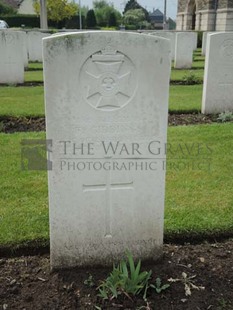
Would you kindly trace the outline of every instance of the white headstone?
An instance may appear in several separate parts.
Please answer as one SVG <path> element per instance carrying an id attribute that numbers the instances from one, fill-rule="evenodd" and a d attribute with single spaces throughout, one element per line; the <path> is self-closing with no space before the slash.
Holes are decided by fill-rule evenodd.
<path id="1" fill-rule="evenodd" d="M 28 48 L 28 53 L 29 61 L 35 61 L 42 62 L 42 39 L 51 35 L 48 33 L 37 31 L 29 31 L 27 32 Z"/>
<path id="2" fill-rule="evenodd" d="M 193 45 L 193 50 L 195 51 L 197 49 L 198 39 L 198 33 L 196 32 L 190 32 L 191 37 L 192 35 Z"/>
<path id="3" fill-rule="evenodd" d="M 175 54 L 175 48 L 176 36 L 176 32 L 162 31 L 159 31 L 155 32 L 149 33 L 149 35 L 153 35 L 165 38 L 170 40 L 171 48 L 171 59 L 174 60 Z"/>
<path id="4" fill-rule="evenodd" d="M 12 84 L 23 83 L 24 81 L 24 63 L 23 40 L 23 32 L 18 31 L 4 30 L 0 30 L 0 56 L 1 54 L 0 61 L 0 83 Z"/>
<path id="5" fill-rule="evenodd" d="M 130 250 L 135 258 L 156 258 L 160 256 L 163 238 L 164 195 L 165 178 L 164 161 L 165 155 L 163 150 L 166 139 L 168 108 L 168 98 L 170 67 L 170 44 L 166 39 L 140 34 L 121 32 L 99 31 L 59 35 L 44 39 L 44 61 L 47 139 L 52 139 L 53 147 L 52 158 L 53 168 L 49 173 L 51 264 L 52 268 L 91 264 L 107 264 L 122 258 L 126 250 Z"/>
<path id="6" fill-rule="evenodd" d="M 209 34 L 207 37 L 207 44 L 205 64 L 204 85 L 203 92 L 202 109 L 202 113 L 208 114 L 225 112 L 226 111 L 233 111 L 233 32 L 226 33 Z"/>
<path id="7" fill-rule="evenodd" d="M 28 49 L 27 40 L 27 36 L 26 32 L 22 32 L 23 36 L 23 49 L 24 63 L 24 67 L 27 68 L 28 66 Z"/>
<path id="8" fill-rule="evenodd" d="M 206 54 L 207 37 L 207 36 L 211 34 L 215 33 L 217 32 L 203 32 L 202 41 L 202 56 L 205 56 Z"/>
<path id="9" fill-rule="evenodd" d="M 176 35 L 175 57 L 175 60 L 174 67 L 178 69 L 186 68 L 190 68 L 192 67 L 193 55 L 193 45 L 194 47 L 193 41 L 193 37 L 192 33 L 186 32 L 177 32 Z"/>
<path id="10" fill-rule="evenodd" d="M 207 36 L 208 32 L 203 32 L 202 39 L 202 55 L 205 56 L 206 52 L 206 46 Z"/>

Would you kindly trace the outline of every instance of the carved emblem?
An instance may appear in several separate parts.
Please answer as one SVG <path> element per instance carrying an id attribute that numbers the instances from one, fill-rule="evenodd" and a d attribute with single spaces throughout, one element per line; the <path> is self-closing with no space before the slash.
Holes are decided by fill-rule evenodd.
<path id="1" fill-rule="evenodd" d="M 130 100 L 135 92 L 136 86 L 135 68 L 131 60 L 125 55 L 114 49 L 111 45 L 107 45 L 103 50 L 92 55 L 86 60 L 81 70 L 80 77 L 80 81 L 83 91 L 83 95 L 86 101 L 93 107 L 99 110 L 110 111 L 119 109 L 126 105 Z"/>

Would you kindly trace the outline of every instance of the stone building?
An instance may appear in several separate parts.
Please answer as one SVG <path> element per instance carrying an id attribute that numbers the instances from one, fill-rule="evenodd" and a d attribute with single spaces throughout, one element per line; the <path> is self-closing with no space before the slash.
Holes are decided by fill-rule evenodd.
<path id="1" fill-rule="evenodd" d="M 177 30 L 187 30 L 218 31 L 233 31 L 233 0 L 178 0 L 177 26 L 176 27 Z"/>

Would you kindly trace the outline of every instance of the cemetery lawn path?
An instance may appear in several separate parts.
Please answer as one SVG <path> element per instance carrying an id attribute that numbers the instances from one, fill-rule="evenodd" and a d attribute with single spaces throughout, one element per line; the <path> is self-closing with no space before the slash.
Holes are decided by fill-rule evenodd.
<path id="1" fill-rule="evenodd" d="M 98 285 L 108 276 L 110 268 L 79 268 L 50 272 L 49 255 L 13 257 L 0 259 L 0 309 L 18 309 L 50 310 L 54 309 L 81 310 L 94 310 L 99 309 L 103 310 L 120 309 L 175 310 L 193 310 L 198 309 L 233 310 L 233 274 L 232 270 L 233 252 L 233 240 L 229 240 L 222 243 L 206 243 L 194 245 L 164 245 L 164 256 L 159 263 L 143 262 L 142 269 L 147 271 L 152 270 L 151 283 L 155 283 L 156 278 L 160 277 L 162 284 L 169 283 L 168 278 L 181 279 L 184 271 L 188 277 L 194 277 L 190 280 L 197 288 L 191 288 L 191 296 L 186 296 L 183 282 L 170 283 L 169 288 L 159 294 L 149 288 L 146 303 L 140 294 L 136 297 L 131 296 L 131 300 L 122 294 L 119 298 L 103 302 L 98 295 Z"/>

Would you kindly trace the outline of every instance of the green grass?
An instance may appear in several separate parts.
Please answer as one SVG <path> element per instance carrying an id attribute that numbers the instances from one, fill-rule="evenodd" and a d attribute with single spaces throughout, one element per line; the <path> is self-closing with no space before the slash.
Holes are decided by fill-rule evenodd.
<path id="1" fill-rule="evenodd" d="M 165 234 L 176 234 L 181 233 L 188 237 L 193 232 L 198 234 L 233 230 L 233 199 L 232 190 L 233 186 L 232 167 L 232 146 L 233 124 L 217 124 L 209 125 L 170 127 L 168 131 L 168 142 L 173 146 L 168 154 L 168 162 L 166 190 Z M 45 172 L 20 171 L 20 140 L 28 138 L 32 139 L 45 137 L 45 133 L 19 133 L 15 134 L 0 134 L 1 151 L 0 156 L 1 169 L 0 182 L 0 245 L 18 244 L 38 239 L 49 240 L 48 219 L 47 176 Z M 202 164 L 198 169 L 182 169 L 181 162 L 191 165 L 198 162 Z M 179 146 L 184 149 L 185 143 L 190 147 L 194 144 L 191 156 L 181 152 Z M 197 156 L 197 143 L 200 143 L 201 154 Z M 207 156 L 210 160 L 210 172 L 206 163 Z M 206 143 L 211 150 L 211 154 L 206 147 Z"/>
<path id="2" fill-rule="evenodd" d="M 192 69 L 196 69 L 196 68 L 204 70 L 205 61 L 195 61 L 194 63 L 193 61 L 192 68 Z M 204 72 L 203 73 L 204 75 Z"/>
<path id="3" fill-rule="evenodd" d="M 37 86 L 33 87 L 0 87 L 0 115 L 3 116 L 44 116 L 44 92 L 42 86 Z M 188 112 L 196 111 L 200 111 L 201 107 L 202 85 L 184 86 L 179 86 L 171 85 L 170 88 L 169 111 L 173 112 L 177 111 Z"/>
<path id="4" fill-rule="evenodd" d="M 197 55 L 194 56 L 194 61 L 205 61 L 205 56 Z"/>
<path id="5" fill-rule="evenodd" d="M 26 71 L 24 74 L 24 78 L 25 82 L 43 82 L 43 71 L 41 70 L 39 71 Z"/>
<path id="6" fill-rule="evenodd" d="M 1 173 L 0 196 L 0 244 L 15 243 L 41 238 L 48 238 L 48 213 L 47 190 L 47 179 L 46 172 L 33 172 L 21 171 L 21 164 L 20 141 L 24 138 L 44 138 L 45 135 L 41 133 L 18 133 L 13 135 L 0 134 L 0 143 L 1 147 L 0 156 Z"/>
<path id="7" fill-rule="evenodd" d="M 173 69 L 171 72 L 171 81 L 181 81 L 185 78 L 184 77 L 188 75 L 193 74 L 202 81 L 203 81 L 204 74 L 204 70 L 202 69 L 193 69 L 195 70 L 189 69 Z"/>
<path id="8" fill-rule="evenodd" d="M 181 86 L 175 85 L 171 85 L 170 88 L 169 107 L 169 111 L 172 112 L 191 112 L 193 111 L 200 112 L 201 110 L 202 93 L 203 87 L 202 85 L 191 85 L 186 86 L 180 85 Z"/>
<path id="9" fill-rule="evenodd" d="M 28 66 L 28 70 L 43 70 L 43 64 L 41 63 L 37 63 L 31 62 L 33 63 L 29 63 Z"/>
<path id="10" fill-rule="evenodd" d="M 44 91 L 42 86 L 30 87 L 12 87 L 0 87 L 0 115 L 3 116 L 44 116 L 44 110 L 43 95 Z"/>
<path id="11" fill-rule="evenodd" d="M 190 156 L 184 156 L 184 160 L 172 160 L 172 157 L 182 157 L 182 153 L 179 149 L 174 155 L 168 155 L 168 164 L 167 183 L 166 204 L 165 227 L 167 233 L 192 233 L 190 232 L 198 233 L 213 232 L 233 230 L 233 197 L 232 193 L 233 183 L 232 143 L 233 131 L 233 124 L 216 124 L 212 125 L 204 125 L 184 127 L 173 127 L 169 128 L 168 142 L 178 146 L 180 142 L 184 149 L 184 142 L 191 146 L 192 143 L 201 143 L 201 150 L 202 156 L 193 151 L 192 160 Z M 182 169 L 181 162 L 187 165 L 200 163 L 200 169 L 194 169 L 190 168 Z M 206 144 L 211 150 L 211 154 L 206 147 Z M 209 160 L 204 160 L 204 158 L 209 158 Z"/>

